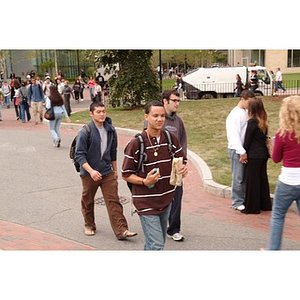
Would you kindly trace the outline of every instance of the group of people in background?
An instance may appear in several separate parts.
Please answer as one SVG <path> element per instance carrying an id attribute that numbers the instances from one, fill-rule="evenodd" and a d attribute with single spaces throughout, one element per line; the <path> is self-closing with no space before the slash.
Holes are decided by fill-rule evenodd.
<path id="1" fill-rule="evenodd" d="M 78 103 L 80 98 L 84 102 L 83 90 L 87 87 L 89 88 L 92 101 L 102 102 L 104 93 L 102 93 L 105 83 L 104 78 L 99 72 L 95 81 L 91 75 L 88 83 L 84 82 L 84 77 L 79 76 L 75 81 L 73 85 L 70 85 L 68 80 L 65 80 L 63 74 L 60 70 L 57 75 L 52 81 L 47 70 L 43 82 L 39 76 L 35 76 L 35 72 L 31 71 L 26 77 L 26 81 L 16 77 L 13 71 L 10 75 L 9 80 L 2 80 L 0 91 L 0 121 L 2 121 L 2 106 L 9 109 L 13 103 L 17 120 L 21 120 L 22 123 L 29 122 L 33 117 L 35 126 L 44 121 L 44 110 L 54 106 L 55 120 L 49 120 L 49 127 L 53 140 L 53 146 L 60 147 L 61 139 L 59 130 L 63 114 L 66 118 L 66 122 L 70 122 L 70 116 L 72 112 L 71 105 L 71 96 Z"/>
<path id="2" fill-rule="evenodd" d="M 272 79 L 272 95 L 275 96 L 279 89 L 282 89 L 284 93 L 287 90 L 283 87 L 282 83 L 283 79 L 282 74 L 279 67 L 276 69 L 276 73 L 275 75 L 273 71 L 269 71 Z M 256 90 L 259 86 L 259 79 L 256 70 L 251 70 L 250 76 L 250 80 L 248 84 L 249 88 L 254 94 Z M 238 73 L 236 76 L 236 86 L 234 89 L 234 93 L 235 91 L 234 97 L 239 97 L 242 92 L 245 88 L 246 84 L 243 83 L 240 75 Z"/>
<path id="3" fill-rule="evenodd" d="M 274 146 L 271 151 L 267 149 L 266 141 L 268 138 L 268 119 L 267 114 L 261 99 L 255 97 L 255 94 L 249 90 L 245 90 L 240 95 L 240 99 L 236 107 L 233 108 L 226 119 L 226 127 L 228 143 L 228 153 L 231 161 L 232 181 L 232 208 L 246 214 L 258 214 L 262 211 L 272 211 L 270 230 L 270 238 L 268 250 L 279 250 L 281 246 L 285 214 L 295 200 L 300 214 L 300 96 L 291 96 L 283 99 L 279 115 L 279 128 L 274 139 Z M 267 171 L 267 162 L 270 156 L 275 163 L 283 162 L 283 166 L 277 182 L 273 204 L 270 198 L 270 192 Z"/>

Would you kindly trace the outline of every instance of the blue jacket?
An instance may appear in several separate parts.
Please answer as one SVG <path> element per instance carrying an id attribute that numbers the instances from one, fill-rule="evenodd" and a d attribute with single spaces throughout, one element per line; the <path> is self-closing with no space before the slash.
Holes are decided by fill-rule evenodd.
<path id="1" fill-rule="evenodd" d="M 44 94 L 41 86 L 39 85 L 41 84 L 30 84 L 28 88 L 28 99 L 29 103 L 34 102 L 39 102 L 44 100 Z"/>
<path id="2" fill-rule="evenodd" d="M 98 130 L 96 126 L 93 121 L 88 124 L 91 130 L 90 135 L 90 139 L 88 139 L 88 133 L 85 127 L 80 130 L 77 137 L 75 153 L 75 160 L 79 161 L 80 167 L 80 175 L 89 176 L 88 172 L 81 167 L 84 163 L 88 162 L 91 167 L 99 172 L 104 176 L 112 172 L 112 167 L 111 162 L 117 160 L 117 135 L 115 129 L 111 124 L 111 119 L 107 117 L 103 125 L 107 132 L 107 148 L 101 159 L 101 150 L 100 135 Z"/>

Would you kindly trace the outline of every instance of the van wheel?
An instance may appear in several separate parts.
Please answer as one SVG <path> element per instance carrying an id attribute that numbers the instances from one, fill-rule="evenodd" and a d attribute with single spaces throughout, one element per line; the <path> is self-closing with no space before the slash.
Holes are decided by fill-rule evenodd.
<path id="1" fill-rule="evenodd" d="M 203 92 L 199 93 L 199 98 L 202 99 L 210 99 L 217 98 L 217 94 L 214 92 Z"/>

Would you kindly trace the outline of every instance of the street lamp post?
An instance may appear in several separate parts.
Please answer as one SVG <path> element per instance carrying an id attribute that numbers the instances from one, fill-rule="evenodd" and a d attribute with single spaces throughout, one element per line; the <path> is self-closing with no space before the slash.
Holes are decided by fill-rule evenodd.
<path id="1" fill-rule="evenodd" d="M 161 50 L 159 50 L 159 72 L 160 86 L 160 91 L 162 94 L 162 69 L 161 54 Z"/>

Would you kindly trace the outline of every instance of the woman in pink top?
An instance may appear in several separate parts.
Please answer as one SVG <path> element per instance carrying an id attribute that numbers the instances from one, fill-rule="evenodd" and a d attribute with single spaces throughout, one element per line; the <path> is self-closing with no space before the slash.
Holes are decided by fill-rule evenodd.
<path id="1" fill-rule="evenodd" d="M 268 250 L 280 250 L 281 246 L 284 223 L 286 212 L 295 200 L 297 204 L 298 211 L 300 214 L 300 96 L 291 96 L 283 99 L 279 115 L 279 129 L 276 134 L 272 158 L 275 163 L 282 161 L 282 167 L 275 190 L 275 195 L 270 228 L 270 238 Z"/>
<path id="2" fill-rule="evenodd" d="M 90 93 L 91 99 L 92 101 L 94 93 L 95 82 L 92 76 L 89 77 L 88 85 Z"/>

